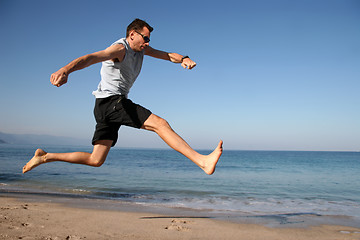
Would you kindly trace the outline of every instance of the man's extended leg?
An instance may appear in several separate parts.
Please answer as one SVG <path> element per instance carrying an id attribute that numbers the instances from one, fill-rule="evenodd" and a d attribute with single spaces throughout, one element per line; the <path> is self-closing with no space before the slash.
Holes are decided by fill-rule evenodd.
<path id="1" fill-rule="evenodd" d="M 44 163 L 56 161 L 60 161 L 72 163 L 77 164 L 82 164 L 97 167 L 101 166 L 104 162 L 107 156 L 112 144 L 113 140 L 101 140 L 96 142 L 93 149 L 93 153 L 82 152 L 60 153 L 48 153 L 41 149 L 37 149 L 34 156 L 23 168 L 23 173 L 24 173 Z"/>
<path id="2" fill-rule="evenodd" d="M 167 121 L 153 114 L 152 113 L 148 119 L 145 122 L 142 128 L 148 130 L 156 132 L 170 147 L 177 151 L 181 153 L 192 161 L 196 164 L 208 174 L 211 175 L 215 171 L 216 165 L 222 153 L 222 141 L 220 141 L 217 147 L 212 153 L 208 155 L 204 155 L 200 154 L 194 150 L 176 133 L 173 130 L 170 126 Z"/>

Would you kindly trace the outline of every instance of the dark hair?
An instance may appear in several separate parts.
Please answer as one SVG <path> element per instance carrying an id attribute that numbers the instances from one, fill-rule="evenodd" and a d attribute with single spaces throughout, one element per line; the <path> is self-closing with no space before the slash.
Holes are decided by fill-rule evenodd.
<path id="1" fill-rule="evenodd" d="M 128 37 L 130 32 L 130 31 L 135 30 L 139 31 L 143 29 L 144 27 L 148 28 L 148 29 L 151 33 L 153 30 L 153 29 L 149 24 L 142 20 L 137 18 L 138 19 L 136 19 L 128 25 L 126 33 L 126 37 Z"/>

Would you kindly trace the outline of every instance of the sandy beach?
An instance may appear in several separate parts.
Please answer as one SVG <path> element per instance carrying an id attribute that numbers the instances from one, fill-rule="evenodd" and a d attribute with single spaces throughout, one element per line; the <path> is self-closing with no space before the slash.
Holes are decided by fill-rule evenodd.
<path id="1" fill-rule="evenodd" d="M 238 239 L 295 240 L 317 239 L 321 240 L 360 239 L 360 228 L 324 225 L 304 228 L 272 228 L 254 224 L 243 224 L 198 217 L 180 217 L 141 212 L 134 212 L 77 207 L 57 203 L 37 201 L 0 196 L 0 239 L 45 239 L 49 240 L 62 239 L 177 239 Z"/>

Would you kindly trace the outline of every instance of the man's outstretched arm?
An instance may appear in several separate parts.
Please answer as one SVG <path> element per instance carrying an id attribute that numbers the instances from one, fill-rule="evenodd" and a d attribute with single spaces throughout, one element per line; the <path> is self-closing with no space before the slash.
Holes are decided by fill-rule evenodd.
<path id="1" fill-rule="evenodd" d="M 197 64 L 188 57 L 183 59 L 184 56 L 181 55 L 177 53 L 170 53 L 155 49 L 149 46 L 148 45 L 145 49 L 145 55 L 146 55 L 157 58 L 170 61 L 174 63 L 181 63 L 181 66 L 186 69 L 191 69 L 195 67 L 196 65 Z"/>
<path id="2" fill-rule="evenodd" d="M 122 61 L 125 55 L 125 47 L 121 44 L 117 44 L 109 47 L 104 50 L 97 52 L 85 55 L 74 60 L 51 75 L 50 80 L 51 83 L 56 86 L 59 87 L 67 82 L 68 75 L 73 72 L 90 66 L 97 63 L 108 60 L 113 59 L 118 59 L 118 61 Z"/>

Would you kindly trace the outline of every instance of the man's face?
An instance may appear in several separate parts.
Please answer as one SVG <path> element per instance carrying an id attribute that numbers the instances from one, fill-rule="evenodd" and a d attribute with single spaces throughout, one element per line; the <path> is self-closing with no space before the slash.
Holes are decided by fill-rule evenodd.
<path id="1" fill-rule="evenodd" d="M 141 30 L 132 30 L 132 32 L 130 34 L 130 39 L 132 43 L 130 46 L 134 51 L 141 51 L 148 46 L 149 46 L 150 35 L 150 31 L 145 27 Z"/>

